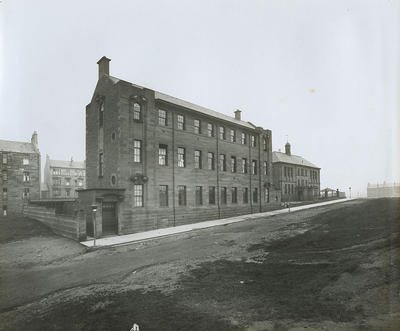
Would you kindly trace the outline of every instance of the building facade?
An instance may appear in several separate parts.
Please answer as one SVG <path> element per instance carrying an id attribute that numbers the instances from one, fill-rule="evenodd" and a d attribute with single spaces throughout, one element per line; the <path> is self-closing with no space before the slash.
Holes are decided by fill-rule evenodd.
<path id="1" fill-rule="evenodd" d="M 384 182 L 383 184 L 372 184 L 368 183 L 367 190 L 367 197 L 369 198 L 373 198 L 394 197 L 400 197 L 400 183 L 388 183 Z"/>
<path id="2" fill-rule="evenodd" d="M 40 154 L 38 146 L 38 134 L 34 132 L 30 142 L 18 142 L 14 141 L 0 140 L 0 167 L 1 171 L 0 190 L 0 209 L 1 215 L 6 216 L 9 214 L 21 213 L 25 202 L 30 199 L 40 199 Z"/>
<path id="3" fill-rule="evenodd" d="M 46 154 L 46 161 L 44 171 L 44 187 L 43 191 L 46 192 L 46 198 L 52 199 L 63 198 L 77 198 L 78 196 L 77 190 L 86 188 L 86 171 L 85 162 L 78 162 L 71 159 L 70 161 L 58 160 L 53 160 Z"/>
<path id="4" fill-rule="evenodd" d="M 91 102 L 86 108 L 86 160 L 87 190 L 79 190 L 79 198 L 87 214 L 87 232 L 93 235 L 93 226 L 90 208 L 92 204 L 98 206 L 96 214 L 96 236 L 111 233 L 131 233 L 225 217 L 267 210 L 279 204 L 279 193 L 272 188 L 272 135 L 270 131 L 241 120 L 241 112 L 237 109 L 234 118 L 155 91 L 109 76 L 109 59 L 103 57 L 99 62 L 99 78 Z"/>
<path id="5" fill-rule="evenodd" d="M 308 201 L 318 199 L 320 194 L 320 168 L 300 156 L 291 154 L 291 145 L 286 142 L 285 149 L 285 153 L 273 151 L 273 181 L 275 188 L 281 189 L 281 198 L 283 202 L 298 201 Z"/>

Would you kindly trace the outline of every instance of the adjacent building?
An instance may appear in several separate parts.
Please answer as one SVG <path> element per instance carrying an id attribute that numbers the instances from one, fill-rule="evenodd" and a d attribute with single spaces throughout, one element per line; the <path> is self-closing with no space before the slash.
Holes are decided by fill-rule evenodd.
<path id="1" fill-rule="evenodd" d="M 88 234 L 93 234 L 91 204 L 96 205 L 96 236 L 112 233 L 124 234 L 243 214 L 268 210 L 280 203 L 280 192 L 273 189 L 272 166 L 272 135 L 271 131 L 242 120 L 240 109 L 232 117 L 114 77 L 109 74 L 109 59 L 103 57 L 99 62 L 99 78 L 91 101 L 86 108 L 86 178 L 87 188 L 79 191 L 79 199 L 86 212 Z"/>
<path id="2" fill-rule="evenodd" d="M 84 189 L 86 186 L 86 171 L 85 162 L 78 162 L 71 159 L 70 161 L 58 160 L 53 160 L 46 154 L 46 161 L 44 171 L 44 180 L 43 191 L 45 196 L 49 199 L 64 198 L 69 199 L 78 197 L 77 189 Z"/>
<path id="3" fill-rule="evenodd" d="M 38 136 L 36 131 L 32 134 L 31 142 L 18 142 L 14 141 L 0 140 L 0 169 L 1 173 L 0 188 L 0 201 L 1 215 L 5 216 L 9 214 L 17 213 L 21 213 L 25 202 L 30 199 L 40 199 L 40 154 L 38 146 Z"/>
<path id="4" fill-rule="evenodd" d="M 400 183 L 388 183 L 384 182 L 383 184 L 372 184 L 368 183 L 367 190 L 367 197 L 370 198 L 394 197 L 400 197 Z"/>
<path id="5" fill-rule="evenodd" d="M 288 141 L 285 146 L 285 153 L 275 151 L 272 153 L 273 157 L 273 182 L 275 187 L 281 190 L 281 198 L 283 202 L 298 201 L 305 201 L 318 199 L 320 194 L 320 168 L 300 156 L 291 154 L 291 146 Z"/>

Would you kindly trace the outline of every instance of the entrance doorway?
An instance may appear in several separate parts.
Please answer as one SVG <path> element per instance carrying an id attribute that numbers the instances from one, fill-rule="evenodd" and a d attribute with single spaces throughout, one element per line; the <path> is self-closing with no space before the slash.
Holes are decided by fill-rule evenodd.
<path id="1" fill-rule="evenodd" d="M 116 213 L 116 203 L 114 202 L 103 202 L 102 205 L 102 231 L 103 235 L 112 234 L 116 234 L 118 229 L 118 225 Z"/>

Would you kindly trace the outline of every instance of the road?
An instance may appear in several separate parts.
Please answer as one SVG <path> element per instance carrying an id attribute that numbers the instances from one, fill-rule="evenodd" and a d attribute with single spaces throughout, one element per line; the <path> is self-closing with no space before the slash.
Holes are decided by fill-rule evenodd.
<path id="1" fill-rule="evenodd" d="M 321 230 L 334 219 L 342 220 L 344 215 L 355 218 L 371 203 L 365 200 L 353 200 L 345 203 L 237 223 L 119 247 L 88 251 L 79 244 L 47 233 L 36 235 L 17 241 L 8 241 L 0 245 L 1 268 L 0 273 L 0 330 L 17 330 L 28 325 L 31 330 L 129 330 L 131 324 L 136 323 L 146 330 L 173 329 L 211 330 L 234 329 L 267 329 L 283 325 L 305 325 L 319 329 L 322 325 L 332 327 L 353 327 L 367 322 L 373 326 L 377 315 L 390 327 L 398 316 L 389 311 L 369 312 L 371 319 L 366 319 L 367 307 L 337 302 L 331 296 L 339 292 L 331 283 L 353 274 L 362 263 L 374 263 L 360 258 L 361 250 L 356 252 L 351 260 L 344 259 L 344 255 L 328 255 L 309 249 L 298 255 L 310 242 L 302 242 L 304 236 L 314 233 L 319 239 L 331 230 Z M 374 249 L 383 243 L 391 242 L 399 227 L 391 223 L 389 230 L 378 236 L 352 228 L 351 244 L 372 245 Z M 302 303 L 309 302 L 328 307 L 329 313 L 300 309 Z M 286 275 L 297 278 L 311 277 L 292 289 L 293 279 Z M 392 272 L 398 272 L 398 260 L 391 250 L 393 268 Z M 393 212 L 390 217 L 398 220 L 400 213 L 392 206 Z M 303 301 L 288 299 L 295 292 Z M 336 245 L 337 240 L 331 240 L 325 250 Z M 319 292 L 305 297 L 305 291 L 312 293 L 315 287 Z M 398 305 L 397 301 L 391 298 L 392 309 Z M 312 239 L 316 246 L 321 245 L 320 240 Z M 340 249 L 350 247 L 347 240 Z M 326 278 L 326 273 L 336 277 L 337 279 Z M 261 309 L 262 301 L 270 308 Z M 352 301 L 341 295 L 339 300 Z M 301 245 L 292 244 L 295 238 Z M 322 275 L 318 280 L 314 274 Z"/>

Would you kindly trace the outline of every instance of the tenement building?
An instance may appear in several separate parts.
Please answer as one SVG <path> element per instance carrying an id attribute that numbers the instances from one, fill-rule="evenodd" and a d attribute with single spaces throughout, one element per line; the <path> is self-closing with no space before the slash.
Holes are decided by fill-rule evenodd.
<path id="1" fill-rule="evenodd" d="M 273 157 L 273 182 L 275 187 L 281 190 L 281 198 L 283 202 L 315 200 L 319 198 L 320 190 L 320 168 L 300 156 L 291 154 L 291 147 L 288 141 L 285 146 L 285 153 L 275 151 L 272 153 Z"/>
<path id="2" fill-rule="evenodd" d="M 25 202 L 30 199 L 40 199 L 40 153 L 38 147 L 38 134 L 34 132 L 30 142 L 18 142 L 14 141 L 0 140 L 0 169 L 1 173 L 0 188 L 0 201 L 1 215 L 5 216 L 9 214 L 17 213 L 21 213 Z"/>
<path id="3" fill-rule="evenodd" d="M 96 205 L 96 236 L 111 233 L 124 234 L 243 214 L 268 210 L 279 201 L 279 193 L 272 190 L 272 158 L 271 131 L 253 125 L 241 119 L 241 112 L 237 110 L 234 117 L 229 116 L 114 77 L 109 75 L 109 59 L 103 57 L 99 62 L 99 78 L 91 101 L 86 108 L 86 172 L 87 190 L 79 190 L 79 199 L 86 210 L 87 228 L 88 234 L 94 233 L 90 205 Z"/>
<path id="4" fill-rule="evenodd" d="M 46 154 L 46 161 L 44 171 L 44 191 L 46 191 L 47 198 L 53 199 L 56 198 L 77 198 L 78 196 L 77 189 L 84 189 L 86 182 L 86 171 L 85 162 L 78 162 L 71 159 L 70 161 L 58 160 L 53 160 Z"/>

